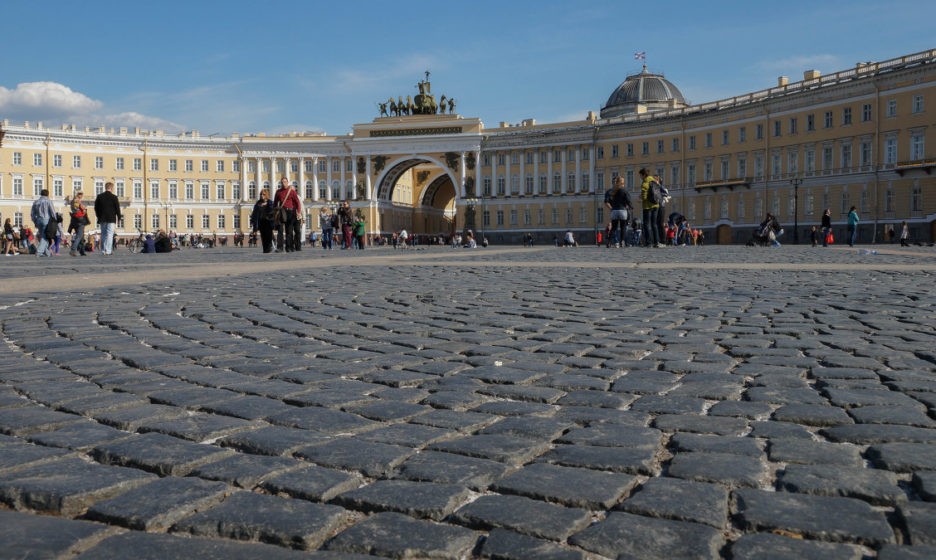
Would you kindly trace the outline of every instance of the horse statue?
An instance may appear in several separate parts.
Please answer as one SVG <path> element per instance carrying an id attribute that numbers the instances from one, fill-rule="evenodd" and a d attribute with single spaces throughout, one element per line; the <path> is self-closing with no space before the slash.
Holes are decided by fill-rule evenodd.
<path id="1" fill-rule="evenodd" d="M 448 106 L 449 114 L 454 114 L 455 110 L 455 99 L 451 97 L 448 101 Z"/>
<path id="2" fill-rule="evenodd" d="M 387 103 L 379 103 L 380 116 L 385 117 L 389 116 L 388 111 Z"/>
<path id="3" fill-rule="evenodd" d="M 405 108 L 407 112 L 404 114 L 410 115 L 415 114 L 415 107 L 412 99 L 410 95 L 407 95 L 406 100 Z"/>
<path id="4" fill-rule="evenodd" d="M 389 111 L 390 115 L 394 115 L 399 116 L 398 109 L 396 102 L 391 98 L 390 97 L 389 104 Z"/>
<path id="5" fill-rule="evenodd" d="M 446 105 L 447 99 L 446 97 L 443 93 L 440 98 L 438 106 L 439 106 L 438 114 L 445 114 L 447 103 Z"/>

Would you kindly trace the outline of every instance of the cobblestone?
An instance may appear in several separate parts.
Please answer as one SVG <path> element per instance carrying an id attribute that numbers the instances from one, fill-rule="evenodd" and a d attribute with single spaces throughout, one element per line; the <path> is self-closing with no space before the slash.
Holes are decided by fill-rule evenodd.
<path id="1" fill-rule="evenodd" d="M 315 251 L 273 256 L 244 249 L 188 250 L 150 260 L 121 252 L 106 259 L 12 259 L 0 274 L 0 328 L 5 344 L 0 359 L 0 537 L 6 557 L 155 558 L 473 558 L 604 560 L 611 558 L 797 558 L 901 560 L 936 556 L 936 351 L 936 251 L 924 248 L 867 255 L 786 245 L 777 251 L 730 247 L 642 250 L 489 248 L 476 251 Z M 334 274 L 353 265 L 353 277 Z"/>

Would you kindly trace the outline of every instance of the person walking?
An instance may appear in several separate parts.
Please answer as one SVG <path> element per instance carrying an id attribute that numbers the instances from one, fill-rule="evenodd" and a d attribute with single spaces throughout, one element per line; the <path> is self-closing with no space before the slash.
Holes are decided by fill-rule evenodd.
<path id="1" fill-rule="evenodd" d="M 16 235 L 10 218 L 6 218 L 4 225 L 4 247 L 3 251 L 6 256 L 9 256 L 18 254 L 18 250 L 15 243 L 15 239 Z"/>
<path id="2" fill-rule="evenodd" d="M 825 209 L 821 219 L 821 223 L 822 247 L 828 247 L 829 243 L 829 239 L 832 231 L 831 220 L 831 212 L 829 209 Z"/>
<path id="3" fill-rule="evenodd" d="M 365 247 L 365 236 L 366 228 L 364 216 L 360 214 L 356 218 L 353 227 L 353 234 L 356 240 L 358 250 L 363 250 Z"/>
<path id="4" fill-rule="evenodd" d="M 659 238 L 658 218 L 659 204 L 650 200 L 650 192 L 651 184 L 655 179 L 651 176 L 646 168 L 642 168 L 638 171 L 641 178 L 641 194 L 642 210 L 643 234 L 645 246 L 650 247 L 661 247 L 663 246 Z"/>
<path id="5" fill-rule="evenodd" d="M 263 188 L 260 192 L 250 217 L 250 225 L 252 229 L 252 235 L 260 234 L 263 253 L 269 253 L 273 251 L 273 234 L 274 220 L 276 211 L 273 202 L 270 198 L 268 189 Z"/>
<path id="6" fill-rule="evenodd" d="M 855 206 L 851 206 L 847 219 L 848 237 L 848 243 L 850 247 L 853 247 L 857 239 L 857 227 L 860 220 L 857 210 Z"/>
<path id="7" fill-rule="evenodd" d="M 620 247 L 626 245 L 625 238 L 627 231 L 627 225 L 629 217 L 629 213 L 632 209 L 631 202 L 625 188 L 625 181 L 623 176 L 618 175 L 613 181 L 613 188 L 605 193 L 605 206 L 611 210 L 610 215 L 611 222 L 609 243 L 616 247 Z"/>
<path id="8" fill-rule="evenodd" d="M 114 185 L 113 182 L 106 182 L 104 191 L 96 196 L 94 204 L 95 215 L 100 229 L 101 239 L 101 254 L 110 256 L 113 252 L 115 229 L 116 224 L 122 217 L 120 206 L 120 202 L 117 196 L 113 194 Z"/>
<path id="9" fill-rule="evenodd" d="M 319 224 L 322 231 L 322 246 L 323 250 L 331 250 L 333 246 L 333 238 L 334 234 L 333 217 L 329 211 L 328 207 L 324 207 L 320 210 L 319 217 Z"/>
<path id="10" fill-rule="evenodd" d="M 342 235 L 342 243 L 343 249 L 350 249 L 352 241 L 351 240 L 354 220 L 349 201 L 341 201 L 337 214 L 339 219 Z"/>
<path id="11" fill-rule="evenodd" d="M 58 227 L 54 205 L 48 197 L 49 193 L 48 189 L 42 189 L 40 193 L 40 197 L 34 202 L 31 208 L 31 217 L 33 222 L 36 227 L 36 234 L 39 239 L 37 245 L 37 257 L 52 256 L 50 249 L 50 241 L 54 239 Z"/>
<path id="12" fill-rule="evenodd" d="M 905 247 L 910 247 L 909 237 L 910 238 L 909 228 L 907 222 L 903 221 L 901 224 L 901 228 L 899 236 L 900 242 L 900 246 Z"/>
<path id="13" fill-rule="evenodd" d="M 79 191 L 74 196 L 69 205 L 70 222 L 67 230 L 72 234 L 72 239 L 70 249 L 70 256 L 86 256 L 84 245 L 84 235 L 85 227 L 89 222 L 86 208 L 83 203 L 83 193 Z"/>
<path id="14" fill-rule="evenodd" d="M 288 252 L 300 250 L 301 240 L 300 224 L 299 217 L 301 213 L 301 202 L 297 193 L 286 177 L 283 177 L 274 199 L 274 204 L 278 210 L 279 220 L 277 227 L 277 247 Z"/>

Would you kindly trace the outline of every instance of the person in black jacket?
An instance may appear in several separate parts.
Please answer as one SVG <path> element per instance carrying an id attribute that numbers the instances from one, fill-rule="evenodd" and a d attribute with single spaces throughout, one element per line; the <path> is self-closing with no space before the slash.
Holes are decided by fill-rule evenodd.
<path id="1" fill-rule="evenodd" d="M 255 204 L 250 217 L 250 223 L 253 234 L 260 233 L 263 252 L 268 253 L 272 252 L 274 219 L 276 211 L 273 201 L 269 198 L 269 190 L 265 188 L 260 191 L 259 198 Z"/>
<path id="2" fill-rule="evenodd" d="M 113 194 L 114 184 L 108 181 L 105 185 L 105 191 L 96 196 L 94 206 L 96 218 L 100 229 L 101 239 L 101 251 L 103 255 L 108 255 L 112 254 L 115 229 L 116 224 L 122 217 L 120 206 L 120 202 L 117 196 Z"/>
<path id="3" fill-rule="evenodd" d="M 625 182 L 623 176 L 618 176 L 614 178 L 612 189 L 605 193 L 605 206 L 611 210 L 610 218 L 611 220 L 610 239 L 610 243 L 613 243 L 616 248 L 626 244 L 626 233 L 629 213 L 632 209 L 631 202 L 625 188 Z"/>

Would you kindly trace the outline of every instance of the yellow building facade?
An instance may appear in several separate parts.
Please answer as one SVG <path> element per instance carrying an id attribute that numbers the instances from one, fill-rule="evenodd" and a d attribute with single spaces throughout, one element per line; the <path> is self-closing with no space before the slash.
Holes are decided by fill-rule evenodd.
<path id="1" fill-rule="evenodd" d="M 118 236 L 162 229 L 188 234 L 228 236 L 249 230 L 249 215 L 260 188 L 273 188 L 286 176 L 303 197 L 306 232 L 318 229 L 318 210 L 347 199 L 365 218 L 370 235 L 388 235 L 404 228 L 413 233 L 441 237 L 470 228 L 496 243 L 517 243 L 528 233 L 542 243 L 571 229 L 581 242 L 591 242 L 609 219 L 602 197 L 614 177 L 621 174 L 639 210 L 637 175 L 642 167 L 661 177 L 673 198 L 666 212 L 680 212 L 713 243 L 743 243 L 768 211 L 776 216 L 788 231 L 785 241 L 808 241 L 807 231 L 830 208 L 836 229 L 843 235 L 848 208 L 856 206 L 862 218 L 858 242 L 884 242 L 884 231 L 907 220 L 913 241 L 932 242 L 936 233 L 936 49 L 881 62 L 864 64 L 826 76 L 807 70 L 800 81 L 779 77 L 776 87 L 702 105 L 688 105 L 672 82 L 646 71 L 629 77 L 614 91 L 602 111 L 577 122 L 538 124 L 532 120 L 487 129 L 480 120 L 456 115 L 452 106 L 424 114 L 383 114 L 369 123 L 357 124 L 346 137 L 306 134 L 203 137 L 194 132 L 174 136 L 147 130 L 59 127 L 3 121 L 0 127 L 0 218 L 28 225 L 30 205 L 44 188 L 61 210 L 77 190 L 89 201 L 111 180 L 123 206 L 124 220 L 117 228 Z"/>

